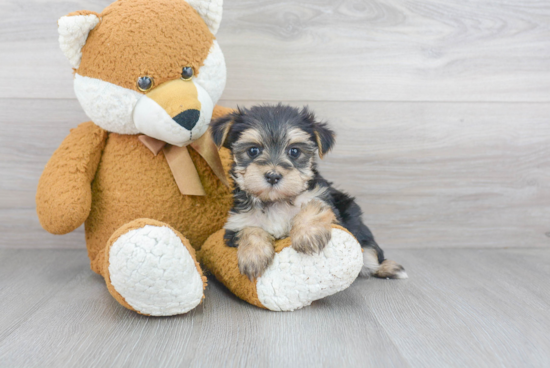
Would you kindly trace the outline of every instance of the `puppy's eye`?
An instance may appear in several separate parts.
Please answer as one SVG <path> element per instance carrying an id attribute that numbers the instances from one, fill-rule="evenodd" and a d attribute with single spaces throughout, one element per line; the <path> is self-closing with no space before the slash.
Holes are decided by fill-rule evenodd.
<path id="1" fill-rule="evenodd" d="M 299 157 L 301 152 L 300 151 L 298 148 L 290 148 L 288 151 L 288 155 L 293 158 L 297 158 Z"/>
<path id="2" fill-rule="evenodd" d="M 249 157 L 253 158 L 257 157 L 260 153 L 260 148 L 256 147 L 252 147 L 247 150 L 247 155 L 248 153 Z"/>
<path id="3" fill-rule="evenodd" d="M 137 86 L 140 91 L 145 92 L 151 89 L 154 83 L 153 82 L 153 78 L 148 76 L 142 76 L 138 78 L 137 82 Z"/>
<path id="4" fill-rule="evenodd" d="M 192 67 L 187 66 L 182 68 L 181 79 L 186 80 L 188 80 L 192 78 L 194 74 L 194 71 Z"/>

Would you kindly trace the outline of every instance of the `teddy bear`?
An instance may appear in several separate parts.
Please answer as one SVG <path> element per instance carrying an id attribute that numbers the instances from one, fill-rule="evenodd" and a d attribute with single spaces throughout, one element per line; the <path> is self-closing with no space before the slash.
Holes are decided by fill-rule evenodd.
<path id="1" fill-rule="evenodd" d="M 359 243 L 344 228 L 334 225 L 331 241 L 322 253 L 313 255 L 301 254 L 292 249 L 289 238 L 276 242 L 276 256 L 270 268 L 255 281 L 239 274 L 236 249 L 225 246 L 223 226 L 232 203 L 231 184 L 227 177 L 232 161 L 229 151 L 214 144 L 208 130 L 210 121 L 233 110 L 216 105 L 225 87 L 226 71 L 224 57 L 215 37 L 222 17 L 222 0 L 117 0 L 99 14 L 91 11 L 77 11 L 58 19 L 60 48 L 74 69 L 74 89 L 77 99 L 90 120 L 72 129 L 48 162 L 39 181 L 36 197 L 37 213 L 42 227 L 52 234 L 67 234 L 85 223 L 85 239 L 92 270 L 104 278 L 109 293 L 123 306 L 140 314 L 158 316 L 183 314 L 197 307 L 205 297 L 206 279 L 202 268 L 207 269 L 235 295 L 258 307 L 278 311 L 299 309 L 314 301 L 347 288 L 359 274 L 363 260 Z"/>

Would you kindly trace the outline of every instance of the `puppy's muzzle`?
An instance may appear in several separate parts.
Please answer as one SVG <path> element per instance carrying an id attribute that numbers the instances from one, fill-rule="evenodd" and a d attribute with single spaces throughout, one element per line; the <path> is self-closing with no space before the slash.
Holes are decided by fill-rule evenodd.
<path id="1" fill-rule="evenodd" d="M 197 88 L 192 80 L 185 80 L 177 79 L 162 84 L 140 98 L 134 110 L 133 116 L 135 125 L 142 133 L 174 145 L 180 146 L 193 138 L 191 132 L 200 119 L 201 111 L 201 102 L 199 101 Z"/>

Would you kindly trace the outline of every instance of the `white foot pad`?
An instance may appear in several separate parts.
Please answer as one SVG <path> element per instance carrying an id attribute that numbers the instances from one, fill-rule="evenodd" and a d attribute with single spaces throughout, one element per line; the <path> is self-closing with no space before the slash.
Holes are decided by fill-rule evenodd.
<path id="1" fill-rule="evenodd" d="M 314 301 L 328 296 L 345 289 L 356 279 L 363 265 L 363 259 L 360 244 L 348 233 L 339 229 L 333 229 L 331 241 L 320 254 L 310 255 L 299 253 L 290 247 L 284 249 L 276 255 L 271 266 L 266 271 L 257 281 L 257 291 L 260 302 L 269 309 L 275 311 L 292 311 L 309 305 Z"/>
<path id="2" fill-rule="evenodd" d="M 147 225 L 142 228 L 132 230 L 118 238 L 110 249 L 109 262 L 109 270 L 111 283 L 119 294 L 137 311 L 141 313 L 156 316 L 167 316 L 185 313 L 196 307 L 200 302 L 203 296 L 203 282 L 192 257 L 177 235 L 170 228 Z"/>

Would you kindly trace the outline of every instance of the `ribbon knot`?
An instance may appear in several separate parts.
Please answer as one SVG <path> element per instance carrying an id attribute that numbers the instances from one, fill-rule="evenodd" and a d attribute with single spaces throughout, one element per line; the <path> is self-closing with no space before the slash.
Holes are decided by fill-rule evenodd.
<path id="1" fill-rule="evenodd" d="M 175 181 L 181 193 L 185 195 L 205 196 L 206 194 L 195 166 L 188 151 L 189 146 L 202 156 L 215 174 L 225 186 L 229 187 L 229 183 L 226 177 L 217 148 L 208 131 L 197 140 L 186 146 L 180 147 L 172 145 L 160 140 L 145 135 L 141 135 L 137 138 L 156 156 L 162 150 L 173 175 Z"/>

